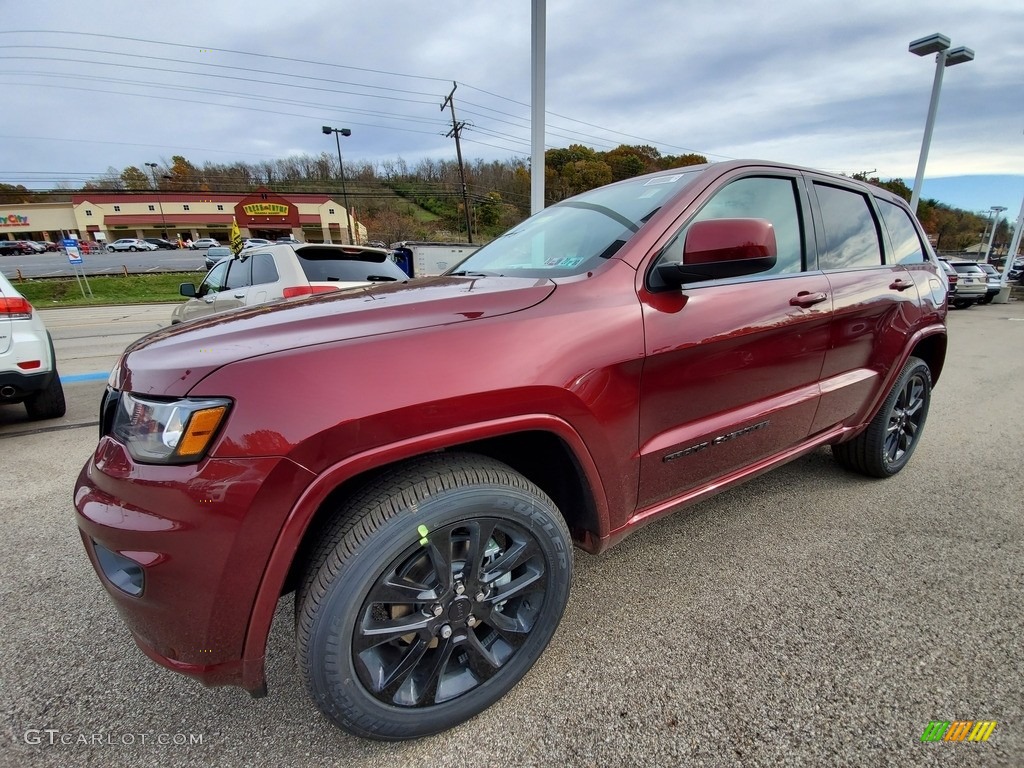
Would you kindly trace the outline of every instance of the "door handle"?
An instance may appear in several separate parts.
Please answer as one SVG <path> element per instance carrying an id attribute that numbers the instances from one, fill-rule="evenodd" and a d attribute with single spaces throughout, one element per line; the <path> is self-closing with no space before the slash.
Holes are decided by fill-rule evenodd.
<path id="1" fill-rule="evenodd" d="M 237 299 L 244 299 L 246 294 L 243 292 L 241 293 L 237 293 L 233 294 L 233 297 Z"/>
<path id="2" fill-rule="evenodd" d="M 802 291 L 796 296 L 791 298 L 789 302 L 791 305 L 800 307 L 807 308 L 824 301 L 828 298 L 827 294 L 823 292 L 813 292 Z"/>
<path id="3" fill-rule="evenodd" d="M 204 299 L 205 303 L 210 304 L 214 303 L 216 297 L 215 296 L 209 296 Z"/>
<path id="4" fill-rule="evenodd" d="M 894 290 L 901 291 L 901 292 L 909 288 L 913 287 L 914 283 L 911 281 L 905 281 L 901 279 L 897 279 L 892 283 L 890 284 L 889 288 Z"/>

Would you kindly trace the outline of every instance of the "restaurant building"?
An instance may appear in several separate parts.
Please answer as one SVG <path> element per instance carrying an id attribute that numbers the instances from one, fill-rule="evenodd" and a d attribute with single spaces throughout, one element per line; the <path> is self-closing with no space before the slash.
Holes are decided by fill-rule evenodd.
<path id="1" fill-rule="evenodd" d="M 243 237 L 261 237 L 271 240 L 290 235 L 302 242 L 350 243 L 345 208 L 326 194 L 290 193 L 286 195 L 261 188 L 247 195 L 216 193 L 171 192 L 141 193 L 91 191 L 73 194 L 71 202 L 0 205 L 0 238 L 55 241 L 74 235 L 82 240 L 108 242 L 127 237 L 163 237 L 172 240 L 210 237 L 228 243 L 233 218 L 237 222 Z M 352 233 L 357 242 L 366 242 L 366 229 L 352 217 Z"/>

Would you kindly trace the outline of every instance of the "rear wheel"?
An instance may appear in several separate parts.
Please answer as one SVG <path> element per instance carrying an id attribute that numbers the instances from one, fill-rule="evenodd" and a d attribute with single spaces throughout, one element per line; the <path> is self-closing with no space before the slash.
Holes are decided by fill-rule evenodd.
<path id="1" fill-rule="evenodd" d="M 28 416 L 33 419 L 41 419 L 58 418 L 64 415 L 66 411 L 65 397 L 58 374 L 54 370 L 50 382 L 46 387 L 27 398 L 24 402 Z"/>
<path id="2" fill-rule="evenodd" d="M 568 598 L 572 559 L 568 530 L 554 503 L 538 488 L 505 465 L 483 456 L 440 454 L 388 472 L 347 504 L 320 538 L 297 599 L 298 657 L 309 692 L 320 709 L 340 727 L 360 736 L 389 740 L 410 739 L 436 733 L 466 721 L 499 699 L 523 677 L 544 650 L 556 628 Z"/>
<path id="3" fill-rule="evenodd" d="M 866 430 L 853 440 L 832 446 L 833 455 L 844 466 L 865 475 L 884 478 L 897 474 L 908 462 L 920 439 L 930 404 L 931 381 L 930 370 L 924 361 L 911 356 L 882 406 Z"/>

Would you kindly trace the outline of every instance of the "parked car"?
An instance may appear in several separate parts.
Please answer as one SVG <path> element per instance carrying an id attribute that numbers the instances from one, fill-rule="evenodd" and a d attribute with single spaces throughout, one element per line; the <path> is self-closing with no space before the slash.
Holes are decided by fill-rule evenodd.
<path id="1" fill-rule="evenodd" d="M 206 249 L 205 260 L 205 266 L 207 270 L 212 269 L 217 262 L 221 259 L 232 256 L 232 251 L 229 247 L 223 246 L 213 246 Z"/>
<path id="2" fill-rule="evenodd" d="M 654 520 L 828 444 L 841 465 L 870 477 L 890 477 L 904 469 L 919 443 L 946 351 L 946 288 L 924 232 L 901 197 L 848 178 L 780 164 L 735 160 L 634 177 L 549 206 L 475 252 L 447 275 L 389 282 L 244 309 L 164 329 L 131 344 L 113 370 L 100 412 L 100 442 L 78 478 L 74 499 L 84 548 L 137 642 L 153 660 L 214 685 L 234 684 L 263 695 L 268 634 L 282 595 L 294 590 L 298 669 L 314 701 L 335 724 L 364 737 L 395 740 L 427 736 L 466 721 L 502 697 L 523 678 L 549 642 L 567 605 L 575 545 L 597 554 Z M 209 278 L 216 295 L 248 300 L 278 252 L 296 256 L 314 270 L 292 289 L 305 294 L 347 279 L 335 245 L 280 246 L 219 263 Z M 638 573 L 638 601 L 651 585 Z M 680 612 L 699 610 L 681 599 Z"/>
<path id="3" fill-rule="evenodd" d="M 51 241 L 35 241 L 39 246 L 43 247 L 44 251 L 49 252 L 55 252 L 60 250 L 60 246 L 56 243 Z"/>
<path id="4" fill-rule="evenodd" d="M 986 297 L 988 280 L 986 274 L 976 262 L 947 260 L 948 265 L 954 269 L 958 277 L 956 294 L 950 300 L 953 306 L 958 309 L 964 309 L 982 301 Z"/>
<path id="5" fill-rule="evenodd" d="M 32 254 L 38 252 L 29 245 L 27 241 L 19 240 L 6 240 L 0 239 L 0 255 Z"/>
<path id="6" fill-rule="evenodd" d="M 48 419 L 63 416 L 66 410 L 64 395 L 58 372 L 52 341 L 39 314 L 0 272 L 0 404 L 22 403 L 31 419 Z"/>
<path id="7" fill-rule="evenodd" d="M 211 247 L 216 247 L 220 245 L 219 241 L 213 238 L 200 238 L 190 243 L 189 248 L 193 250 L 205 249 Z"/>
<path id="8" fill-rule="evenodd" d="M 286 236 L 278 237 L 275 242 L 279 244 L 297 244 L 301 242 L 293 236 L 291 235 Z"/>
<path id="9" fill-rule="evenodd" d="M 177 243 L 175 243 L 163 238 L 151 237 L 153 238 L 142 238 L 147 242 L 157 247 L 157 249 L 174 250 L 178 249 Z"/>
<path id="10" fill-rule="evenodd" d="M 181 294 L 190 299 L 173 310 L 171 322 L 175 324 L 214 313 L 284 298 L 291 298 L 335 291 L 380 282 L 404 281 L 408 278 L 388 257 L 387 250 L 349 246 L 296 244 L 292 245 L 277 244 L 264 248 L 242 251 L 235 259 L 220 259 L 198 287 L 190 283 L 181 284 Z"/>
<path id="11" fill-rule="evenodd" d="M 243 245 L 243 249 L 246 249 L 255 247 L 259 247 L 272 244 L 270 240 L 265 239 L 261 238 L 248 238 Z"/>
<path id="12" fill-rule="evenodd" d="M 157 250 L 157 246 L 142 239 L 134 238 L 123 238 L 110 243 L 106 246 L 108 251 L 153 251 Z"/>
<path id="13" fill-rule="evenodd" d="M 940 258 L 938 262 L 941 269 L 947 285 L 947 305 L 951 305 L 954 300 L 959 280 L 957 273 L 946 261 Z"/>
<path id="14" fill-rule="evenodd" d="M 983 298 L 979 300 L 979 304 L 989 304 L 1001 290 L 1001 274 L 993 265 L 986 263 L 980 263 L 978 266 L 986 273 L 987 279 L 987 287 L 986 294 Z"/>
<path id="15" fill-rule="evenodd" d="M 33 253 L 44 253 L 48 250 L 44 244 L 35 241 L 29 240 L 24 241 L 29 248 Z"/>

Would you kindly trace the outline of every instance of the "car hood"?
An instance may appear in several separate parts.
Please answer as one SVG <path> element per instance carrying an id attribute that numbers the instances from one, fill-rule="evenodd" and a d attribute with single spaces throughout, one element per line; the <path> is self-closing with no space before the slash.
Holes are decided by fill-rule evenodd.
<path id="1" fill-rule="evenodd" d="M 147 335 L 129 346 L 111 374 L 110 384 L 118 389 L 158 395 L 182 396 L 213 371 L 229 363 L 291 349 L 494 317 L 526 309 L 543 301 L 555 290 L 555 284 L 548 279 L 439 277 L 400 283 L 378 284 L 300 299 L 284 300 L 223 313 L 177 325 Z"/>

